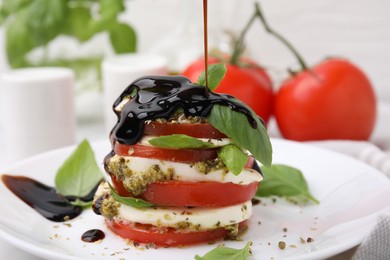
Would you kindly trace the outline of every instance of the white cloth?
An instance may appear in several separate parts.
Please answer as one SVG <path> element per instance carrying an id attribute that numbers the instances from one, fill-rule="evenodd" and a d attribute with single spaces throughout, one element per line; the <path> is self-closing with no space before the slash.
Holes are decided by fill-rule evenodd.
<path id="1" fill-rule="evenodd" d="M 371 233 L 362 243 L 358 248 L 352 259 L 353 260 L 381 260 L 390 259 L 390 214 L 386 214 L 378 216 L 378 222 L 374 229 Z"/>

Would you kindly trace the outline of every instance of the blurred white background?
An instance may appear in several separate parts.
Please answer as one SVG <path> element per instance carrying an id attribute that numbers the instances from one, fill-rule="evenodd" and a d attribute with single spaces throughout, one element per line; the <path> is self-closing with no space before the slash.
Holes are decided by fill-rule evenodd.
<path id="1" fill-rule="evenodd" d="M 306 59 L 309 64 L 314 65 L 329 56 L 337 56 L 347 58 L 364 70 L 372 81 L 380 100 L 390 102 L 390 1 L 384 0 L 327 0 L 323 1 L 301 0 L 264 0 L 260 2 L 271 26 L 290 40 Z M 139 37 L 139 51 L 147 51 L 154 47 L 157 41 L 162 39 L 180 26 L 179 22 L 184 21 L 180 15 L 181 5 L 186 3 L 194 6 L 189 18 L 192 25 L 191 32 L 202 29 L 201 0 L 134 0 L 129 2 L 128 14 L 122 18 L 131 22 L 137 30 Z M 247 39 L 247 43 L 250 56 L 269 69 L 276 75 L 276 81 L 282 78 L 284 69 L 296 65 L 294 57 L 278 42 L 273 38 L 265 33 L 260 23 L 256 23 L 250 30 Z M 216 36 L 224 30 L 230 30 L 236 33 L 241 30 L 253 12 L 253 0 L 209 0 L 209 13 L 210 33 Z M 183 34 L 183 38 L 192 36 Z M 199 45 L 200 54 L 203 46 Z M 197 36 L 202 37 L 201 30 Z"/>
<path id="2" fill-rule="evenodd" d="M 327 0 L 323 1 L 301 0 L 262 0 L 261 3 L 268 21 L 277 31 L 286 36 L 306 59 L 309 64 L 314 65 L 329 56 L 337 56 L 347 58 L 363 69 L 372 81 L 380 100 L 390 102 L 390 1 L 384 0 Z M 202 53 L 202 0 L 131 0 L 127 2 L 128 9 L 120 18 L 134 25 L 138 35 L 138 51 L 143 52 L 159 49 L 167 49 L 165 45 L 175 43 L 180 38 L 183 43 L 190 45 L 195 50 L 184 54 L 190 56 Z M 210 45 L 215 47 L 215 42 L 221 47 L 227 41 L 223 31 L 228 30 L 235 33 L 241 30 L 253 12 L 253 0 L 209 0 Z M 256 22 L 249 32 L 247 39 L 248 54 L 264 66 L 268 68 L 278 82 L 283 79 L 285 68 L 296 66 L 295 58 L 277 41 L 265 33 L 260 23 Z M 88 44 L 83 46 L 83 52 L 95 52 L 102 49 L 102 39 L 107 35 L 101 35 Z M 8 68 L 3 52 L 4 42 L 3 30 L 0 30 L 0 72 Z M 64 41 L 65 37 L 56 40 L 55 45 L 61 40 L 66 45 L 80 47 L 72 41 Z M 178 51 L 174 46 L 170 51 Z M 181 66 L 187 64 L 182 61 Z"/>
<path id="3" fill-rule="evenodd" d="M 314 65 L 327 57 L 336 56 L 347 58 L 363 70 L 371 80 L 381 105 L 379 109 L 379 120 L 373 134 L 374 143 L 389 142 L 390 124 L 386 124 L 390 111 L 390 1 L 382 0 L 331 0 L 321 1 L 299 0 L 264 0 L 260 3 L 270 25 L 289 40 L 301 53 L 309 65 Z M 177 72 L 185 68 L 190 62 L 203 54 L 202 0 L 128 0 L 125 14 L 121 14 L 120 19 L 132 25 L 137 33 L 138 53 L 156 52 L 169 58 L 170 69 Z M 238 34 L 254 12 L 254 0 L 209 0 L 209 49 L 217 48 L 221 50 L 229 50 L 229 40 L 228 33 Z M 298 68 L 296 60 L 286 48 L 274 38 L 266 33 L 258 20 L 249 31 L 246 38 L 247 50 L 246 55 L 257 61 L 266 68 L 274 80 L 274 89 L 278 88 L 280 82 L 288 76 L 286 68 Z M 77 119 L 79 128 L 77 133 L 78 141 L 87 136 L 90 140 L 104 139 L 108 136 L 103 125 L 102 94 L 95 90 L 85 94 L 75 93 Z M 80 54 L 84 56 L 102 53 L 112 55 L 107 34 L 102 33 L 86 43 L 81 44 L 75 40 L 64 36 L 58 37 L 49 44 L 46 55 L 69 57 Z M 0 74 L 9 69 L 4 51 L 4 29 L 0 26 Z M 96 85 L 96 79 L 85 79 L 92 85 Z M 0 144 L 2 143 L 1 136 L 1 115 L 0 118 Z"/>

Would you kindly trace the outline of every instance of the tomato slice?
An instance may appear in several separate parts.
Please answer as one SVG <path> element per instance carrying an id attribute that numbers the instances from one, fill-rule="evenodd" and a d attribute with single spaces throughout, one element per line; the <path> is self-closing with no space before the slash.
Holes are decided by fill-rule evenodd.
<path id="1" fill-rule="evenodd" d="M 203 150 L 195 149 L 180 149 L 180 150 L 160 148 L 151 146 L 141 145 L 133 145 L 121 144 L 117 141 L 115 144 L 114 150 L 117 155 L 126 156 L 130 155 L 136 157 L 151 158 L 171 161 L 176 162 L 189 163 L 193 163 L 210 160 L 214 159 L 218 157 L 217 149 L 201 149 Z"/>
<path id="2" fill-rule="evenodd" d="M 183 134 L 194 137 L 199 138 L 226 138 L 227 136 L 216 129 L 212 125 L 208 123 L 181 123 L 183 124 L 175 123 L 167 123 L 151 122 L 144 125 L 144 135 L 150 135 L 159 136 L 175 134 Z"/>
<path id="3" fill-rule="evenodd" d="M 115 222 L 115 221 L 106 219 L 106 223 L 109 229 L 118 235 L 125 239 L 128 239 L 134 242 L 148 244 L 152 243 L 158 246 L 168 247 L 173 246 L 180 246 L 203 243 L 212 242 L 222 239 L 228 236 L 228 231 L 222 228 L 200 231 L 183 231 L 168 227 L 157 227 L 149 224 L 131 223 Z M 247 221 L 244 221 L 239 224 L 239 232 L 241 232 L 248 227 Z"/>
<path id="4" fill-rule="evenodd" d="M 142 199 L 154 204 L 161 206 L 184 207 L 188 206 L 201 207 L 222 207 L 234 205 L 245 202 L 251 199 L 255 194 L 260 183 L 255 182 L 245 185 L 241 185 L 230 183 L 208 182 L 195 182 L 173 181 L 163 181 L 149 184 L 146 191 L 138 197 Z M 118 194 L 124 197 L 133 197 L 133 195 L 124 187 L 123 182 L 117 180 L 115 175 L 111 174 L 111 179 Z"/>

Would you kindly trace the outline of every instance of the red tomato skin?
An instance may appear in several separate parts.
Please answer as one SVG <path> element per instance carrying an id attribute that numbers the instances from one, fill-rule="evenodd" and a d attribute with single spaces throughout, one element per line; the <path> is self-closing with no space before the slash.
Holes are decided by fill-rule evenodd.
<path id="1" fill-rule="evenodd" d="M 255 194 L 258 187 L 257 181 L 247 185 L 239 185 L 230 183 L 202 182 L 195 183 L 189 182 L 177 182 L 169 183 L 165 183 L 154 183 L 150 184 L 147 190 L 142 196 L 148 201 L 155 201 L 156 205 L 176 206 L 180 207 L 184 206 L 205 207 L 224 207 L 242 203 L 251 199 Z M 175 201 L 171 199 L 175 197 Z"/>
<path id="2" fill-rule="evenodd" d="M 304 71 L 289 79 L 283 83 L 275 97 L 275 104 L 274 111 L 276 120 L 280 131 L 285 138 L 299 141 L 312 140 L 337 139 L 364 140 L 368 139 L 374 127 L 376 118 L 376 97 L 370 82 L 363 72 L 358 68 L 346 60 L 338 59 L 329 59 L 314 67 L 313 71 L 315 75 L 308 71 Z"/>
<path id="3" fill-rule="evenodd" d="M 230 206 L 245 202 L 254 197 L 260 183 L 255 182 L 245 185 L 241 185 L 230 183 L 208 182 L 193 182 L 171 181 L 165 181 L 163 182 L 157 182 L 149 184 L 146 191 L 139 196 L 141 199 L 160 206 L 175 207 L 185 207 L 189 206 L 198 207 L 223 207 Z M 116 176 L 111 173 L 111 179 L 118 194 L 125 197 L 134 197 L 131 193 L 127 191 L 122 182 L 117 180 Z"/>
<path id="4" fill-rule="evenodd" d="M 226 138 L 227 136 L 216 129 L 209 123 L 193 123 L 195 124 L 185 123 L 181 124 L 177 123 L 164 123 L 153 122 L 145 124 L 144 131 L 144 135 L 148 135 L 161 136 L 175 134 L 184 134 L 192 137 L 199 138 L 211 138 L 215 139 L 220 138 Z"/>
<path id="5" fill-rule="evenodd" d="M 181 231 L 170 228 L 165 228 L 163 229 L 155 227 L 151 225 L 146 225 L 137 223 L 135 224 L 124 224 L 124 223 L 106 219 L 106 224 L 110 230 L 123 238 L 131 240 L 131 241 L 145 244 L 149 244 L 151 243 L 161 247 L 169 247 L 182 246 L 202 243 L 213 242 L 225 238 L 229 232 L 222 228 L 200 231 Z M 239 224 L 239 233 L 248 227 L 247 221 L 244 221 Z"/>
<path id="6" fill-rule="evenodd" d="M 173 149 L 158 148 L 153 146 L 139 145 L 138 144 L 134 145 L 121 144 L 116 141 L 114 148 L 115 154 L 122 156 L 128 156 L 130 155 L 134 157 L 150 158 L 170 161 L 175 162 L 190 163 L 194 163 L 203 161 L 212 160 L 218 157 L 217 149 L 178 149 L 177 150 Z M 131 153 L 128 152 L 131 151 Z"/>
<path id="7" fill-rule="evenodd" d="M 272 87 L 272 81 L 266 72 L 252 61 L 248 59 L 240 59 L 248 65 L 244 67 L 231 64 L 226 64 L 227 70 L 226 75 L 214 92 L 227 94 L 231 95 L 247 104 L 251 108 L 267 123 L 272 114 L 274 94 Z M 193 82 L 197 82 L 198 78 L 204 69 L 204 59 L 202 58 L 193 63 L 183 71 L 182 75 L 186 76 Z M 214 58 L 209 58 L 208 64 L 210 64 L 222 62 Z"/>

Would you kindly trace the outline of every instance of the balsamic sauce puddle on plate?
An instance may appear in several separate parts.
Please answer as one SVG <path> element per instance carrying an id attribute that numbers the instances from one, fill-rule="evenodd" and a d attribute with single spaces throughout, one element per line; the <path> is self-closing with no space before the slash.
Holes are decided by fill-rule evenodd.
<path id="1" fill-rule="evenodd" d="M 47 219 L 56 222 L 62 222 L 76 217 L 80 215 L 82 211 L 82 207 L 72 205 L 66 197 L 57 193 L 56 189 L 41 183 L 28 177 L 20 176 L 2 175 L 1 178 L 3 182 L 7 187 L 10 190 L 18 197 L 28 205 L 34 209 L 40 214 Z"/>
<path id="2" fill-rule="evenodd" d="M 77 199 L 87 202 L 92 200 L 98 186 L 98 184 L 87 196 L 79 198 L 74 196 L 64 196 L 58 193 L 55 188 L 48 186 L 33 179 L 23 176 L 1 175 L 1 179 L 8 189 L 28 205 L 38 212 L 42 216 L 51 221 L 58 222 L 63 222 L 75 218 L 80 215 L 83 207 L 72 205 L 70 201 L 74 201 Z M 81 237 L 81 241 L 92 243 L 104 239 L 105 235 L 104 232 L 98 229 L 92 229 L 83 233 Z"/>

